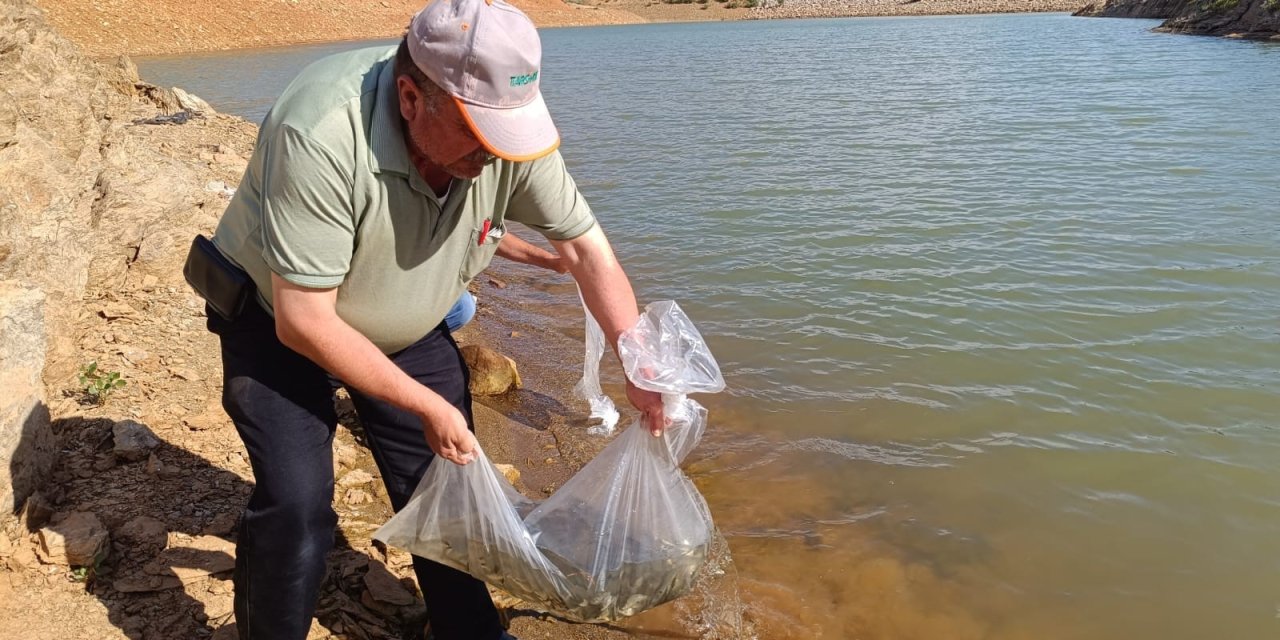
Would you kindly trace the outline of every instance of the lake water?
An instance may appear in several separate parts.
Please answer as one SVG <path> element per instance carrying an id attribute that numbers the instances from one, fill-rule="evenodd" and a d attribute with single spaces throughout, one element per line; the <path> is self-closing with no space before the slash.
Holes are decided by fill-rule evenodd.
<path id="1" fill-rule="evenodd" d="M 730 390 L 711 401 L 714 428 L 692 469 L 733 549 L 748 610 L 761 638 L 1198 640 L 1280 638 L 1280 107 L 1280 45 L 1150 33 L 1156 22 L 1024 15 L 656 25 L 546 30 L 543 88 L 564 138 L 563 153 L 646 300 L 675 298 L 698 323 L 724 367 Z M 144 78 L 193 90 L 223 110 L 258 119 L 299 66 L 348 44 L 139 60 Z"/>

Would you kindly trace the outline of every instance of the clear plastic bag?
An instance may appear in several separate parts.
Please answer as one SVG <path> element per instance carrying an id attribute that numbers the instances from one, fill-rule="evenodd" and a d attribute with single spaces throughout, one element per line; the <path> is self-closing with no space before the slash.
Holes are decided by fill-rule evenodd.
<path id="1" fill-rule="evenodd" d="M 586 305 L 579 290 L 579 296 L 583 303 L 585 322 L 585 343 L 584 372 L 583 377 L 574 388 L 575 395 L 588 403 L 590 410 L 590 419 L 599 422 L 588 428 L 588 432 L 597 435 L 607 435 L 613 432 L 620 417 L 619 413 L 610 397 L 603 393 L 599 379 L 599 364 L 606 350 L 606 340 L 602 330 L 590 312 L 586 310 Z"/>
<path id="2" fill-rule="evenodd" d="M 721 391 L 724 384 L 717 365 L 694 326 L 673 301 L 649 304 L 636 327 L 622 336 L 619 348 L 627 375 L 640 388 L 663 393 L 665 409 L 672 423 L 663 438 L 652 437 L 638 420 L 550 497 L 538 504 L 517 493 L 481 451 L 476 462 L 461 466 L 439 460 L 431 465 L 408 505 L 376 532 L 374 538 L 466 572 L 529 603 L 565 617 L 584 622 L 610 621 L 629 616 L 679 597 L 692 588 L 698 573 L 705 563 L 715 529 L 707 505 L 691 481 L 679 469 L 680 462 L 695 447 L 706 426 L 706 410 L 684 393 Z"/>

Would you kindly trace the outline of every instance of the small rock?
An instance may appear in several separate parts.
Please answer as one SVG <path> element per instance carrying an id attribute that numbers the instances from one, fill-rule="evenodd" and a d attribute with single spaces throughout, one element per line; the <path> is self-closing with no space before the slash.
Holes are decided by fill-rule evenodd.
<path id="1" fill-rule="evenodd" d="M 116 335 L 112 332 L 106 332 L 103 337 L 103 341 L 106 343 L 114 343 L 116 340 Z"/>
<path id="2" fill-rule="evenodd" d="M 370 473 L 359 469 L 354 469 L 342 477 L 338 482 L 339 486 L 344 487 L 356 487 L 368 484 L 372 482 L 374 478 Z"/>
<path id="3" fill-rule="evenodd" d="M 197 96 L 177 87 L 170 89 L 178 104 L 183 110 L 199 114 L 204 113 L 213 113 L 213 110 L 207 102 Z"/>
<path id="4" fill-rule="evenodd" d="M 413 595 L 406 590 L 400 582 L 385 566 L 378 563 L 371 563 L 369 570 L 364 577 L 364 583 L 373 599 L 377 601 L 398 606 L 406 606 L 414 603 L 415 599 Z"/>
<path id="5" fill-rule="evenodd" d="M 11 540 L 9 539 L 8 535 L 1 531 L 0 532 L 0 558 L 7 558 L 13 555 L 14 551 L 14 547 Z"/>
<path id="6" fill-rule="evenodd" d="M 126 593 L 141 593 L 159 591 L 178 588 L 183 585 L 182 581 L 175 576 L 159 576 L 140 574 L 117 579 L 112 586 L 117 592 Z"/>
<path id="7" fill-rule="evenodd" d="M 145 362 L 151 358 L 151 354 L 144 349 L 136 348 L 126 348 L 117 352 L 119 355 L 132 364 L 140 364 Z"/>
<path id="8" fill-rule="evenodd" d="M 113 468 L 116 466 L 116 461 L 114 457 L 105 457 L 98 460 L 93 464 L 93 470 L 100 472 L 104 472 Z"/>
<path id="9" fill-rule="evenodd" d="M 517 331 L 514 331 L 510 332 L 510 337 L 514 338 L 518 338 L 522 335 Z"/>
<path id="10" fill-rule="evenodd" d="M 10 560 L 10 566 L 16 569 L 33 569 L 40 564 L 32 547 L 26 544 L 18 544 Z"/>
<path id="11" fill-rule="evenodd" d="M 29 531 L 37 529 L 48 523 L 54 514 L 54 509 L 48 498 L 40 492 L 36 492 L 29 496 L 23 505 L 20 521 L 24 528 Z"/>
<path id="12" fill-rule="evenodd" d="M 205 190 L 229 198 L 235 195 L 235 189 L 229 186 L 224 181 L 209 181 L 205 186 Z M 208 154 L 207 161 L 215 161 L 224 154 Z M 203 156 L 207 154 L 200 154 Z"/>
<path id="13" fill-rule="evenodd" d="M 182 419 L 182 423 L 189 429 L 195 431 L 204 431 L 214 429 L 223 425 L 228 420 L 226 415 L 220 408 L 217 411 L 209 410 L 194 416 L 187 416 Z"/>
<path id="14" fill-rule="evenodd" d="M 519 470 L 512 465 L 506 464 L 494 464 L 495 468 L 505 477 L 508 482 L 514 486 L 519 482 L 521 476 Z"/>
<path id="15" fill-rule="evenodd" d="M 170 373 L 177 378 L 188 381 L 198 381 L 202 378 L 195 372 L 186 368 L 172 367 L 174 368 L 170 368 Z"/>
<path id="16" fill-rule="evenodd" d="M 113 451 L 117 459 L 129 462 L 139 461 L 147 458 L 160 443 L 159 439 L 144 425 L 132 420 L 123 420 L 115 423 L 113 431 L 115 446 Z"/>
<path id="17" fill-rule="evenodd" d="M 340 563 L 340 572 L 343 577 L 347 577 L 353 575 L 359 570 L 363 570 L 369 565 L 370 561 L 369 556 L 359 553 L 349 553 L 342 556 Z"/>
<path id="18" fill-rule="evenodd" d="M 38 533 L 40 545 L 37 551 L 42 561 L 51 564 L 70 566 L 92 566 L 106 554 L 107 543 L 109 538 L 107 530 L 94 514 L 86 512 L 72 512 L 54 523 L 40 529 Z"/>
<path id="19" fill-rule="evenodd" d="M 213 161 L 219 164 L 236 165 L 245 163 L 244 159 L 238 155 L 231 153 L 215 153 L 213 156 Z"/>
<path id="20" fill-rule="evenodd" d="M 361 489 L 355 488 L 351 488 L 346 493 L 344 497 L 344 502 L 349 505 L 358 505 L 371 502 L 372 500 L 368 493 Z"/>
<path id="21" fill-rule="evenodd" d="M 117 302 L 108 302 L 98 311 L 99 315 L 109 321 L 122 318 L 131 317 L 136 315 L 136 310 L 128 304 Z"/>
<path id="22" fill-rule="evenodd" d="M 353 468 L 357 464 L 359 457 L 359 450 L 354 446 L 350 445 L 339 439 L 335 439 L 335 460 L 344 467 Z"/>
<path id="23" fill-rule="evenodd" d="M 235 547 L 233 543 L 216 536 L 202 536 L 190 537 L 179 534 L 170 534 L 169 546 L 153 560 L 144 566 L 143 571 L 148 574 L 156 576 L 176 576 L 185 585 L 214 574 L 229 572 L 235 567 Z"/>
<path id="24" fill-rule="evenodd" d="M 396 606 L 378 601 L 372 594 L 370 590 L 366 589 L 361 594 L 360 602 L 364 608 L 388 617 L 395 615 Z"/>
<path id="25" fill-rule="evenodd" d="M 238 524 L 239 514 L 234 512 L 225 512 L 216 516 L 204 530 L 205 535 L 222 536 L 226 536 L 233 532 Z"/>
<path id="26" fill-rule="evenodd" d="M 138 516 L 118 528 L 115 533 L 115 538 L 118 544 L 122 543 L 142 554 L 151 555 L 163 549 L 167 543 L 168 530 L 166 524 L 150 516 Z"/>
<path id="27" fill-rule="evenodd" d="M 500 395 L 512 390 L 522 388 L 522 383 L 515 362 L 511 359 L 487 347 L 476 345 L 468 345 L 461 348 L 461 353 L 470 371 L 470 393 L 477 396 Z"/>
<path id="28" fill-rule="evenodd" d="M 149 290 L 159 284 L 159 279 L 156 275 L 148 274 L 144 276 L 142 283 L 142 287 L 147 290 Z"/>
<path id="29" fill-rule="evenodd" d="M 489 283 L 493 286 L 499 289 L 504 289 L 509 285 L 504 281 L 495 277 L 489 277 Z"/>

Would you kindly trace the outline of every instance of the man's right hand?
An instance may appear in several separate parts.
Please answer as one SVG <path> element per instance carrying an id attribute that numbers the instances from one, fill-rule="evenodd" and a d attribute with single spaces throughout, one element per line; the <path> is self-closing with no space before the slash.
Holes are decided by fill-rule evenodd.
<path id="1" fill-rule="evenodd" d="M 452 405 L 441 402 L 441 406 L 420 414 L 424 435 L 429 446 L 437 455 L 458 465 L 464 465 L 477 459 L 477 442 L 473 433 L 469 430 L 466 420 L 459 410 Z"/>

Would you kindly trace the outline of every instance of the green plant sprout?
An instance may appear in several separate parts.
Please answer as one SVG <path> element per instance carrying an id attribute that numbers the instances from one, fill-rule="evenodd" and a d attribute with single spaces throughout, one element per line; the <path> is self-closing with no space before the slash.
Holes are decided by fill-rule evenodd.
<path id="1" fill-rule="evenodd" d="M 78 377 L 83 398 L 88 402 L 103 406 L 113 391 L 124 387 L 127 383 L 121 376 L 119 372 L 99 370 L 97 361 L 93 361 L 81 368 Z"/>

